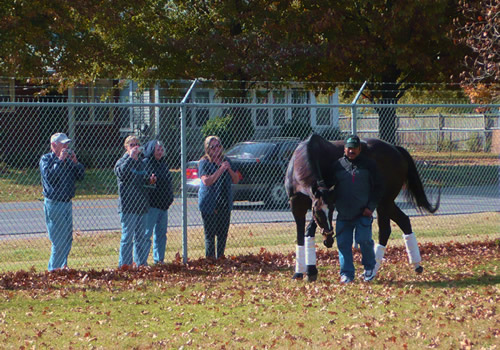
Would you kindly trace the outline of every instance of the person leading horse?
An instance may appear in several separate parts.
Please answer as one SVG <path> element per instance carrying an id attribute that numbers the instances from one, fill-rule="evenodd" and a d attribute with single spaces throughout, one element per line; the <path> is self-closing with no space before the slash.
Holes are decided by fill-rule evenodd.
<path id="1" fill-rule="evenodd" d="M 285 186 L 289 197 L 291 209 L 296 223 L 297 235 L 295 278 L 302 278 L 305 273 L 308 280 L 313 281 L 317 278 L 316 260 L 314 238 L 317 225 L 322 229 L 325 237 L 324 243 L 328 248 L 333 245 L 333 233 L 332 220 L 335 203 L 332 187 L 335 181 L 331 166 L 343 156 L 344 142 L 340 141 L 329 142 L 317 134 L 313 134 L 299 145 L 295 151 L 289 163 L 285 179 Z M 362 151 L 376 162 L 384 180 L 385 190 L 377 208 L 377 218 L 379 229 L 379 241 L 375 248 L 376 270 L 380 267 L 391 232 L 390 220 L 392 220 L 401 228 L 409 260 L 418 274 L 424 270 L 420 264 L 421 260 L 419 248 L 409 218 L 395 203 L 395 199 L 404 185 L 406 185 L 408 199 L 412 201 L 417 208 L 433 213 L 439 208 L 439 195 L 435 206 L 431 205 L 427 198 L 415 164 L 410 154 L 402 147 L 392 145 L 384 141 L 376 139 L 367 139 L 362 142 Z M 313 213 L 313 219 L 306 228 L 306 214 L 310 208 Z"/>

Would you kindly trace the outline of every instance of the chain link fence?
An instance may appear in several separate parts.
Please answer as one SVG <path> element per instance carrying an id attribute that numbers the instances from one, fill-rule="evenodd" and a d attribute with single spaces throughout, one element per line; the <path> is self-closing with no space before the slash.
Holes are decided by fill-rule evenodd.
<path id="1" fill-rule="evenodd" d="M 346 102 L 338 90 L 322 91 L 288 87 L 240 90 L 220 89 L 200 83 L 166 88 L 159 86 L 141 90 L 131 84 L 109 94 L 109 86 L 102 87 L 106 94 L 97 87 L 74 88 L 59 96 L 41 96 L 22 99 L 5 93 L 0 106 L 0 271 L 27 269 L 45 270 L 51 254 L 51 244 L 47 232 L 39 164 L 42 155 L 50 153 L 50 137 L 57 132 L 65 132 L 72 140 L 70 148 L 75 152 L 78 162 L 85 166 L 84 179 L 76 182 L 76 193 L 72 203 L 73 239 L 69 243 L 68 267 L 80 269 L 114 268 L 118 266 L 122 229 L 118 207 L 118 189 L 115 165 L 125 152 L 124 139 L 132 134 L 143 145 L 152 140 L 160 140 L 165 154 L 162 160 L 169 168 L 174 200 L 169 208 L 165 261 L 194 259 L 206 256 L 203 221 L 198 205 L 198 191 L 200 186 L 199 161 L 205 155 L 204 140 L 209 135 L 219 136 L 226 157 L 238 172 L 239 182 L 232 186 L 234 200 L 225 252 L 226 256 L 258 253 L 263 249 L 273 252 L 293 253 L 297 234 L 284 187 L 284 174 L 290 158 L 297 144 L 315 132 L 330 140 L 343 139 L 354 130 L 361 138 L 383 137 L 408 149 L 414 158 L 428 195 L 433 203 L 441 192 L 441 207 L 432 217 L 419 212 L 400 195 L 396 203 L 410 216 L 419 241 L 441 242 L 500 237 L 499 197 L 500 105 L 440 104 L 368 104 L 364 101 Z M 399 229 L 394 227 L 390 245 L 402 241 Z M 145 192 L 150 193 L 152 184 L 144 180 Z M 147 262 L 153 264 L 153 252 L 151 248 Z M 374 224 L 374 237 L 376 241 L 378 227 Z"/>

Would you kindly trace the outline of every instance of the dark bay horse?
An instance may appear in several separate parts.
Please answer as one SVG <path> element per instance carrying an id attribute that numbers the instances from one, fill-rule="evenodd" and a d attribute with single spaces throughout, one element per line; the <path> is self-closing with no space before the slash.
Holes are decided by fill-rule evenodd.
<path id="1" fill-rule="evenodd" d="M 334 241 L 332 219 L 335 206 L 333 192 L 334 180 L 331 168 L 335 161 L 344 155 L 344 141 L 329 142 L 317 134 L 313 134 L 307 139 L 299 144 L 289 163 L 285 179 L 285 186 L 289 197 L 291 209 L 296 223 L 297 235 L 296 258 L 296 266 L 293 278 L 301 278 L 306 274 L 309 281 L 316 280 L 318 272 L 316 267 L 315 238 L 316 227 L 320 226 L 323 231 L 325 246 L 331 247 Z M 426 195 L 414 161 L 408 151 L 402 147 L 392 145 L 379 139 L 364 139 L 362 143 L 362 152 L 375 160 L 385 182 L 385 192 L 377 208 L 377 218 L 379 229 L 378 243 L 375 247 L 376 271 L 380 266 L 391 231 L 390 221 L 392 220 L 401 228 L 410 264 L 414 266 L 416 272 L 420 273 L 424 270 L 420 264 L 421 260 L 419 248 L 408 216 L 395 204 L 395 199 L 405 184 L 407 198 L 419 209 L 434 213 L 439 207 L 440 192 L 434 207 L 429 201 Z M 306 232 L 306 214 L 310 208 L 313 213 L 313 220 L 308 224 Z"/>

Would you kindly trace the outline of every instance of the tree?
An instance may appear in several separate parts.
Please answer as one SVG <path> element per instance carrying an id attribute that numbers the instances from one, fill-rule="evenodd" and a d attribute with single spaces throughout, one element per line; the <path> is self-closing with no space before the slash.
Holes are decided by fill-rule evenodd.
<path id="1" fill-rule="evenodd" d="M 352 47 L 344 49 L 349 53 L 345 58 L 343 69 L 347 71 L 351 81 L 369 81 L 364 97 L 375 103 L 396 103 L 413 83 L 431 83 L 448 81 L 448 77 L 457 71 L 459 59 L 464 56 L 464 47 L 455 45 L 448 34 L 457 10 L 456 1 L 444 0 L 428 0 L 420 1 L 404 0 L 396 1 L 384 0 L 364 1 L 346 2 L 349 12 L 342 21 L 342 38 Z M 380 138 L 395 144 L 396 116 L 395 108 L 378 109 Z M 326 63 L 322 65 L 326 70 L 325 75 L 331 78 L 335 77 L 335 70 L 340 68 L 331 66 Z M 326 44 L 326 53 L 335 54 L 336 47 L 331 48 Z M 326 37 L 328 43 L 334 40 L 334 37 Z"/>
<path id="2" fill-rule="evenodd" d="M 7 0 L 0 5 L 0 71 L 5 74 L 27 75 L 40 74 L 50 66 L 60 77 L 87 80 L 123 77 L 137 80 L 190 78 L 201 77 L 211 79 L 240 81 L 240 92 L 250 88 L 258 81 L 276 81 L 329 82 L 336 81 L 357 82 L 370 81 L 364 95 L 373 102 L 397 103 L 411 83 L 448 81 L 449 77 L 457 74 L 460 61 L 467 51 L 464 45 L 455 45 L 449 35 L 458 11 L 458 0 L 325 0 L 320 2 L 310 0 L 256 1 L 238 0 L 82 0 L 75 2 L 60 0 L 34 0 L 30 2 Z M 379 109 L 381 138 L 395 143 L 395 109 Z"/>
<path id="3" fill-rule="evenodd" d="M 455 19 L 456 34 L 457 41 L 466 45 L 472 49 L 472 54 L 465 56 L 464 63 L 466 68 L 460 75 L 462 83 L 474 102 L 488 102 L 497 98 L 500 96 L 500 90 L 498 86 L 500 79 L 500 52 L 499 48 L 500 44 L 500 29 L 499 25 L 500 21 L 500 16 L 499 12 L 500 6 L 499 2 L 495 0 L 482 0 L 478 1 L 462 0 L 460 4 L 461 17 Z"/>

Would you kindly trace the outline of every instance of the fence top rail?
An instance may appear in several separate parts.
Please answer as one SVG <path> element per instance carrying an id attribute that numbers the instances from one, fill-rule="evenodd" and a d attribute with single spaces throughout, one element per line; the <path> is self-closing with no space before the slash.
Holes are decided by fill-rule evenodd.
<path id="1" fill-rule="evenodd" d="M 223 103 L 219 102 L 213 103 L 190 102 L 186 103 L 179 102 L 173 103 L 164 103 L 160 102 L 156 103 L 126 102 L 47 102 L 43 101 L 21 102 L 0 102 L 0 107 L 13 107 L 17 106 L 24 107 L 37 107 L 42 106 L 53 107 L 57 106 L 74 107 L 81 107 L 85 106 L 96 107 L 185 107 L 198 107 L 204 108 L 208 107 L 263 108 L 297 108 L 301 107 L 314 108 L 384 108 L 454 108 L 481 109 L 496 109 L 500 111 L 500 104 L 315 104 L 307 103 L 309 104 L 288 103 L 284 104 L 274 103 L 265 104 L 261 103 Z"/>

